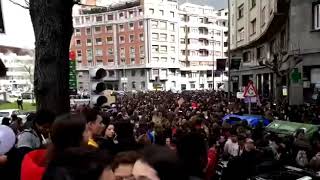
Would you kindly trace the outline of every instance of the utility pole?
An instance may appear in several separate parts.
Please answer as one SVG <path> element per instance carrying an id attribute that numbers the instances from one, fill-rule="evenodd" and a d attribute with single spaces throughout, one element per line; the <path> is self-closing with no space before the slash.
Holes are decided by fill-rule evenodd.
<path id="1" fill-rule="evenodd" d="M 214 28 L 212 31 L 212 40 L 213 46 L 212 61 L 213 61 L 212 70 L 213 84 L 213 90 L 215 90 L 215 45 L 214 32 Z"/>
<path id="2" fill-rule="evenodd" d="M 228 0 L 228 102 L 230 102 L 231 96 L 231 57 L 230 46 L 231 38 L 230 40 L 231 34 L 231 27 L 230 29 L 231 25 L 230 22 L 231 20 L 230 15 L 231 9 L 230 4 L 230 0 Z"/>

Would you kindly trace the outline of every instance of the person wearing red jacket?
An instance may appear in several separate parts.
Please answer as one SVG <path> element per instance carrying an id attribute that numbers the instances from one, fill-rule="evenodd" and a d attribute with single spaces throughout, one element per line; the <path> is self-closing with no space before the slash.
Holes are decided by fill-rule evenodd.
<path id="1" fill-rule="evenodd" d="M 206 171 L 206 180 L 212 180 L 215 174 L 215 168 L 217 164 L 217 160 L 218 152 L 216 148 L 215 144 L 211 146 L 211 147 L 208 151 L 208 159 Z"/>
<path id="2" fill-rule="evenodd" d="M 45 171 L 47 162 L 46 154 L 47 156 L 47 150 L 43 149 L 40 150 L 35 150 L 30 152 L 26 154 L 22 162 L 21 171 L 21 180 L 41 180 Z"/>

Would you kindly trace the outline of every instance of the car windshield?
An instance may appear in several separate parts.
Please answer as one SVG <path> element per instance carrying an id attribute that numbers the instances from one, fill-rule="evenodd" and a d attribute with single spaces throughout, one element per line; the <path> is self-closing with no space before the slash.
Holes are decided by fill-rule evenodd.
<path id="1" fill-rule="evenodd" d="M 8 117 L 10 115 L 9 112 L 0 112 L 0 117 Z"/>

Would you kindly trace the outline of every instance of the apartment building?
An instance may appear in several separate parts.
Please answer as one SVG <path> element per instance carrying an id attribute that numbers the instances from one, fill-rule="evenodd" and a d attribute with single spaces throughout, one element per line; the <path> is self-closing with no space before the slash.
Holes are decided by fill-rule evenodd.
<path id="1" fill-rule="evenodd" d="M 320 83 L 319 79 L 320 68 L 319 70 L 320 61 L 318 61 L 320 54 L 320 50 L 318 45 L 320 40 L 319 32 L 320 18 L 320 6 L 318 1 L 312 0 L 307 0 L 303 1 L 299 0 L 270 0 L 266 1 L 262 0 L 230 0 L 230 27 L 231 39 L 230 43 L 231 53 L 231 72 L 232 88 L 233 92 L 241 91 L 247 84 L 250 79 L 256 84 L 259 95 L 270 98 L 275 97 L 286 96 L 290 104 L 301 104 L 305 102 L 312 102 L 312 97 L 319 92 Z M 288 94 L 283 92 L 284 88 L 288 90 Z"/>
<path id="2" fill-rule="evenodd" d="M 216 11 L 213 7 L 207 6 L 202 6 L 189 3 L 180 4 L 179 39 L 180 51 L 179 58 L 181 62 L 180 70 L 181 74 L 180 82 L 183 89 L 212 89 L 214 83 L 214 89 L 222 88 L 223 90 L 228 78 L 224 71 L 217 71 L 217 59 L 227 59 L 226 53 L 228 48 L 228 11 L 224 9 Z"/>
<path id="3" fill-rule="evenodd" d="M 0 46 L 0 58 L 7 69 L 6 74 L 6 76 L 2 77 L 0 77 L 0 89 L 4 90 L 6 89 L 12 91 L 19 90 L 26 91 L 31 90 L 33 86 L 33 82 L 34 60 L 34 51 L 32 50 L 13 47 L 4 46 Z"/>
<path id="4" fill-rule="evenodd" d="M 144 1 L 140 1 L 131 1 L 127 3 L 118 3 L 98 10 L 86 7 L 81 7 L 74 10 L 74 25 L 75 29 L 70 48 L 76 52 L 77 58 L 78 83 L 79 89 L 90 89 L 89 74 L 88 69 L 95 67 L 104 67 L 107 71 L 107 78 L 105 79 L 108 89 L 127 90 L 152 90 L 156 89 L 167 90 L 175 90 L 208 89 L 213 87 L 212 72 L 214 59 L 225 58 L 227 25 L 226 10 L 216 11 L 211 7 L 193 5 L 188 3 L 179 6 L 177 0 L 160 0 Z M 209 31 L 199 39 L 196 34 L 193 34 L 196 44 L 193 48 L 188 46 L 188 51 L 193 50 L 198 54 L 189 57 L 194 60 L 189 62 L 181 49 L 185 50 L 186 46 L 182 41 L 190 42 L 192 35 L 186 39 L 186 35 L 181 33 L 181 28 L 185 26 L 189 29 L 193 26 L 194 21 L 183 22 L 181 16 L 191 17 L 197 22 L 195 28 Z M 215 58 L 211 55 L 213 47 L 211 40 L 212 35 L 208 33 L 215 29 L 215 33 L 214 38 L 217 38 L 215 49 Z M 225 81 L 227 77 L 217 75 L 215 82 Z M 213 22 L 201 22 L 205 17 L 212 17 Z M 97 1 L 90 0 L 89 4 L 101 5 Z M 197 9 L 196 13 L 193 12 L 189 7 Z M 202 43 L 202 49 L 195 48 Z M 207 77 L 207 71 L 211 71 L 211 80 L 209 74 Z M 206 84 L 211 81 L 211 85 Z M 215 21 L 219 18 L 219 22 Z M 204 28 L 200 28 L 203 24 Z"/>

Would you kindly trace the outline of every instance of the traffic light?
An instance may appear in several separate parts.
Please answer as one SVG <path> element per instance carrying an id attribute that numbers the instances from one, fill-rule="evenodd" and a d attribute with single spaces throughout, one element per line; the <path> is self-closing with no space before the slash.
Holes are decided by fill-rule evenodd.
<path id="1" fill-rule="evenodd" d="M 108 100 L 104 93 L 104 92 L 106 89 L 106 84 L 104 83 L 104 79 L 106 76 L 106 70 L 102 68 L 97 68 L 95 69 L 90 69 L 91 90 L 91 97 L 90 95 L 91 101 L 91 105 L 95 106 L 100 107 L 106 103 L 108 102 Z"/>

